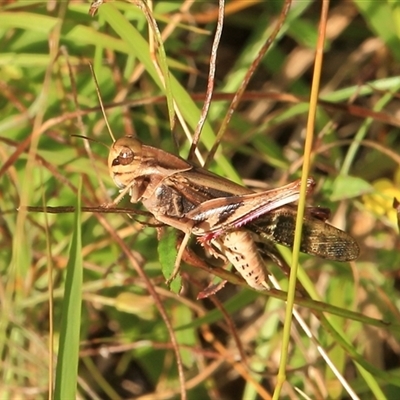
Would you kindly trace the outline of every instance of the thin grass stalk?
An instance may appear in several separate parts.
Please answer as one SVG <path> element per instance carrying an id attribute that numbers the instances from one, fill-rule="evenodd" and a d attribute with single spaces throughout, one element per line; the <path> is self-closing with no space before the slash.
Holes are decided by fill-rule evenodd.
<path id="1" fill-rule="evenodd" d="M 297 276 L 298 262 L 300 251 L 301 238 L 306 196 L 306 184 L 310 168 L 310 164 L 313 141 L 316 111 L 318 102 L 318 95 L 322 68 L 323 52 L 324 47 L 329 6 L 329 0 L 323 0 L 321 11 L 321 16 L 318 33 L 318 38 L 310 99 L 310 107 L 308 115 L 305 145 L 304 152 L 304 161 L 302 171 L 300 196 L 298 205 L 296 223 L 294 243 L 292 253 L 292 259 L 285 318 L 282 343 L 281 358 L 278 375 L 277 384 L 273 396 L 274 400 L 279 400 L 283 384 L 286 380 L 286 369 L 290 339 L 290 335 L 297 281 Z"/>

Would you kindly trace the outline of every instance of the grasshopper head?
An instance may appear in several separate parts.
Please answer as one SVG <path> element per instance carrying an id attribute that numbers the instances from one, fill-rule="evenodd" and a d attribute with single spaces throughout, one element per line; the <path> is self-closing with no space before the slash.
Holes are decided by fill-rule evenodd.
<path id="1" fill-rule="evenodd" d="M 108 165 L 110 174 L 116 185 L 121 189 L 131 184 L 133 179 L 135 179 L 138 175 L 139 168 L 142 160 L 142 146 L 141 142 L 135 139 L 130 136 L 126 136 L 115 141 L 111 147 L 108 159 Z"/>

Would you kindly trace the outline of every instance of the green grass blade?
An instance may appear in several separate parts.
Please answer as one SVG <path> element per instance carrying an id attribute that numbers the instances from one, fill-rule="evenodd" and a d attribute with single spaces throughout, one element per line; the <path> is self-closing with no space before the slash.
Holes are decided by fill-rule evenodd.
<path id="1" fill-rule="evenodd" d="M 81 190 L 80 186 L 76 204 L 75 225 L 75 231 L 72 238 L 66 274 L 64 299 L 63 303 L 59 345 L 58 359 L 56 371 L 56 379 L 54 395 L 54 399 L 76 399 L 78 365 L 79 357 L 80 332 L 81 322 L 82 292 L 82 251 L 81 228 L 81 218 L 80 211 L 81 202 L 80 198 Z"/>

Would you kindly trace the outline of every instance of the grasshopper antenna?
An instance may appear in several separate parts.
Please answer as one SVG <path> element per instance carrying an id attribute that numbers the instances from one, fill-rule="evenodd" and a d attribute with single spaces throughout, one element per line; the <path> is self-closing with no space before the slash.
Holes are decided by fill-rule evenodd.
<path id="1" fill-rule="evenodd" d="M 88 137 L 83 135 L 73 134 L 69 135 L 72 137 L 75 137 L 90 141 L 97 143 L 98 143 L 104 146 L 108 149 L 109 149 L 109 146 L 93 138 Z"/>
<path id="2" fill-rule="evenodd" d="M 111 137 L 113 142 L 115 142 L 116 141 L 112 131 L 108 122 L 101 96 L 98 83 L 97 78 L 92 65 L 90 62 L 89 65 L 91 72 L 95 82 L 96 91 L 100 105 L 105 122 L 109 133 Z"/>

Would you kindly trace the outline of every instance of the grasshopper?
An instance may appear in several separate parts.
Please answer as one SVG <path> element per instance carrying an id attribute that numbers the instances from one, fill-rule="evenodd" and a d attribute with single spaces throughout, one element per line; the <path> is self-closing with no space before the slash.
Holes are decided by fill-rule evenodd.
<path id="1" fill-rule="evenodd" d="M 294 237 L 296 210 L 291 204 L 299 199 L 300 179 L 280 188 L 255 193 L 247 188 L 212 173 L 177 156 L 157 148 L 146 145 L 129 135 L 115 141 L 110 150 L 108 161 L 109 173 L 121 192 L 112 204 L 117 203 L 128 193 L 132 203 L 141 202 L 158 221 L 183 231 L 187 235 L 193 234 L 198 237 L 199 242 L 215 256 L 229 261 L 253 289 L 260 290 L 268 289 L 268 275 L 263 257 L 262 243 L 276 243 L 291 247 Z M 359 248 L 355 240 L 345 232 L 325 223 L 330 213 L 325 209 L 308 207 L 305 212 L 301 251 L 332 260 L 347 261 L 356 259 L 359 254 Z M 311 192 L 316 183 L 309 177 L 307 184 L 307 193 Z"/>

